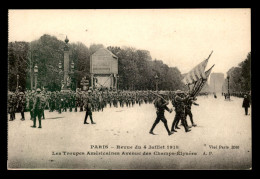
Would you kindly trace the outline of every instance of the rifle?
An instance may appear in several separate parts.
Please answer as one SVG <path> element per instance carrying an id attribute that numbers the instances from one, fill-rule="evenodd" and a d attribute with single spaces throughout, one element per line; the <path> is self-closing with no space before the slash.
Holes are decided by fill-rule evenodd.
<path id="1" fill-rule="evenodd" d="M 151 91 L 147 91 L 149 92 L 164 100 L 166 102 L 168 101 L 161 96 Z"/>

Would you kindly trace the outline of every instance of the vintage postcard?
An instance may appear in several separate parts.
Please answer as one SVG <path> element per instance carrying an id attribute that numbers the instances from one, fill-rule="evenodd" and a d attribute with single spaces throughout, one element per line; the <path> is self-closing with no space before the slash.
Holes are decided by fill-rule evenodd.
<path id="1" fill-rule="evenodd" d="M 28 10 L 9 9 L 8 14 L 8 128 L 8 170 L 53 170 L 57 169 L 78 170 L 217 170 L 252 170 L 251 61 L 251 9 L 243 9 L 124 9 Z"/>

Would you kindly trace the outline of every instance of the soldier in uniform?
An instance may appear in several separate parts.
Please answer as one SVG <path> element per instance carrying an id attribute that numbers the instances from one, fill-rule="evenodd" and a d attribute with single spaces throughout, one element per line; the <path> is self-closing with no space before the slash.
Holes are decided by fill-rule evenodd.
<path id="1" fill-rule="evenodd" d="M 163 122 L 166 129 L 168 133 L 168 135 L 174 134 L 169 130 L 168 126 L 167 121 L 164 115 L 165 110 L 166 110 L 171 113 L 172 112 L 172 108 L 171 111 L 167 106 L 169 103 L 164 99 L 158 97 L 154 103 L 155 106 L 157 110 L 156 113 L 157 113 L 157 117 L 149 133 L 155 135 L 153 132 L 153 131 L 157 124 L 161 121 Z M 159 93 L 162 95 L 164 95 L 164 93 Z"/>
<path id="2" fill-rule="evenodd" d="M 83 110 L 84 104 L 84 98 L 83 100 L 84 96 L 83 98 L 83 92 L 81 92 L 80 95 L 80 112 L 84 111 Z"/>
<path id="3" fill-rule="evenodd" d="M 79 91 L 76 91 L 75 102 L 75 112 L 77 112 L 77 107 L 81 106 L 80 105 L 80 95 Z"/>
<path id="4" fill-rule="evenodd" d="M 57 95 L 56 106 L 59 114 L 61 114 L 62 101 L 63 101 L 60 91 Z"/>
<path id="5" fill-rule="evenodd" d="M 26 103 L 26 101 L 25 96 L 23 92 L 19 92 L 19 94 L 17 104 L 17 108 L 20 113 L 21 111 L 21 120 L 25 121 L 23 120 L 25 120 L 24 114 Z"/>
<path id="6" fill-rule="evenodd" d="M 29 94 L 27 104 L 28 107 L 27 107 L 30 113 L 30 120 L 33 120 L 34 116 L 33 112 L 32 108 L 33 110 L 33 104 L 34 92 L 33 92 Z"/>
<path id="7" fill-rule="evenodd" d="M 47 103 L 47 99 L 46 94 L 44 91 L 41 95 L 41 104 L 43 109 L 42 112 L 42 119 L 45 119 L 45 115 L 44 111 L 46 107 L 48 104 Z"/>
<path id="8" fill-rule="evenodd" d="M 189 132 L 190 131 L 188 127 L 187 122 L 185 118 L 185 101 L 187 101 L 187 97 L 184 96 L 184 92 L 183 92 L 179 90 L 177 90 L 176 93 L 176 95 L 173 100 L 175 100 L 172 102 L 176 105 L 174 105 L 176 114 L 173 122 L 172 125 L 171 131 L 176 132 L 175 128 L 180 129 L 178 126 L 179 121 L 181 120 L 182 123 L 185 129 L 185 132 Z"/>
<path id="9" fill-rule="evenodd" d="M 36 127 L 36 117 L 38 117 L 39 125 L 38 129 L 39 128 L 42 128 L 41 121 L 42 114 L 43 110 L 42 99 L 41 99 L 42 97 L 40 93 L 41 91 L 39 88 L 36 90 L 37 94 L 35 95 L 33 107 L 34 115 L 33 122 L 33 126 L 30 126 L 34 128 Z"/>
<path id="10" fill-rule="evenodd" d="M 193 104 L 197 106 L 198 106 L 200 105 L 195 102 L 196 98 L 192 98 L 188 96 L 186 97 L 188 97 L 185 107 L 185 117 L 186 119 L 188 115 L 189 116 L 191 123 L 193 127 L 198 126 L 194 123 L 193 118 L 193 116 L 191 110 L 192 103 Z"/>
<path id="11" fill-rule="evenodd" d="M 250 106 L 250 100 L 247 95 L 244 95 L 244 97 L 242 107 L 245 108 L 245 115 L 248 115 L 248 109 Z"/>
<path id="12" fill-rule="evenodd" d="M 68 100 L 69 104 L 68 103 L 69 106 L 69 111 L 72 112 L 72 110 L 74 103 L 74 97 L 71 91 L 70 90 L 69 97 L 69 102 Z"/>
<path id="13" fill-rule="evenodd" d="M 91 122 L 91 124 L 95 124 L 97 123 L 93 122 L 92 113 L 92 103 L 91 105 L 92 100 L 91 97 L 87 97 L 85 100 L 85 104 L 84 104 L 86 111 L 85 119 L 84 120 L 84 124 L 88 124 L 90 123 L 87 123 L 87 119 L 89 115 Z M 89 90 L 88 93 L 91 93 L 91 90 Z"/>
<path id="14" fill-rule="evenodd" d="M 10 114 L 10 121 L 13 121 L 14 120 L 15 106 L 15 102 L 13 96 L 14 94 L 11 92 L 10 91 L 8 102 L 8 111 Z"/>

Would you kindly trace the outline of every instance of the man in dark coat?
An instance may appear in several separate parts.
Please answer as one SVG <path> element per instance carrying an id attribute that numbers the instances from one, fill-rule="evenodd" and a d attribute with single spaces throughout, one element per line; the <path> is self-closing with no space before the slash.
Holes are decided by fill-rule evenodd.
<path id="1" fill-rule="evenodd" d="M 21 118 L 22 116 L 21 120 L 24 121 L 25 119 L 24 115 L 26 102 L 25 96 L 23 92 L 19 92 L 19 95 L 17 104 L 17 108 L 20 113 L 21 111 Z"/>
<path id="2" fill-rule="evenodd" d="M 194 105 L 198 106 L 200 105 L 195 102 L 196 98 L 187 96 L 188 98 L 185 105 L 185 116 L 186 120 L 188 115 L 189 116 L 192 126 L 194 127 L 198 126 L 194 123 L 193 119 L 193 116 L 191 111 L 191 107 L 193 103 Z"/>
<path id="3" fill-rule="evenodd" d="M 85 99 L 84 104 L 86 111 L 85 119 L 84 120 L 84 124 L 88 124 L 90 123 L 87 123 L 87 119 L 89 115 L 91 122 L 91 124 L 95 124 L 97 123 L 93 122 L 92 113 L 92 97 L 90 96 L 91 94 L 91 90 L 87 91 L 90 93 L 88 95 Z"/>
<path id="4" fill-rule="evenodd" d="M 159 98 L 155 100 L 154 104 L 157 110 L 156 113 L 157 113 L 157 117 L 150 131 L 151 132 L 149 133 L 154 135 L 153 131 L 157 124 L 161 121 L 163 122 L 166 129 L 168 133 L 168 135 L 174 134 L 169 130 L 168 126 L 167 121 L 164 115 L 165 110 L 166 110 L 171 113 L 173 111 L 171 110 L 166 106 L 169 104 L 166 100 L 165 100 L 161 98 L 157 97 Z M 163 93 L 159 93 L 162 95 L 163 95 Z"/>
<path id="5" fill-rule="evenodd" d="M 176 114 L 173 122 L 172 125 L 171 131 L 174 132 L 176 132 L 175 128 L 177 129 L 181 129 L 178 126 L 180 119 L 184 127 L 185 131 L 185 132 L 189 132 L 190 130 L 187 123 L 185 115 L 185 102 L 186 102 L 188 98 L 187 96 L 185 97 L 184 91 L 178 90 L 174 93 L 176 93 L 176 97 L 175 95 L 174 100 L 175 106 L 174 104 Z"/>
<path id="6" fill-rule="evenodd" d="M 250 101 L 247 95 L 244 95 L 244 98 L 243 102 L 242 107 L 245 108 L 245 115 L 248 115 L 248 109 L 250 106 Z"/>
<path id="7" fill-rule="evenodd" d="M 39 125 L 38 129 L 39 128 L 42 128 L 41 121 L 41 119 L 43 111 L 43 101 L 42 97 L 43 99 L 41 92 L 40 94 L 41 90 L 39 88 L 36 90 L 37 94 L 35 96 L 34 100 L 33 109 L 34 113 L 33 111 L 34 115 L 33 122 L 33 126 L 30 126 L 34 128 L 36 127 L 36 117 L 38 117 Z"/>

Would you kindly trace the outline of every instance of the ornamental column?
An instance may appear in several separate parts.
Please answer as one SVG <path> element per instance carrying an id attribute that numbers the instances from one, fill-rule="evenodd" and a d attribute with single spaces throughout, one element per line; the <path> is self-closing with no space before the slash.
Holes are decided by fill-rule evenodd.
<path id="1" fill-rule="evenodd" d="M 64 78 L 63 80 L 65 84 L 64 89 L 67 89 L 67 79 L 69 75 L 69 49 L 68 44 L 69 40 L 66 35 L 65 44 L 66 42 L 64 49 Z"/>

